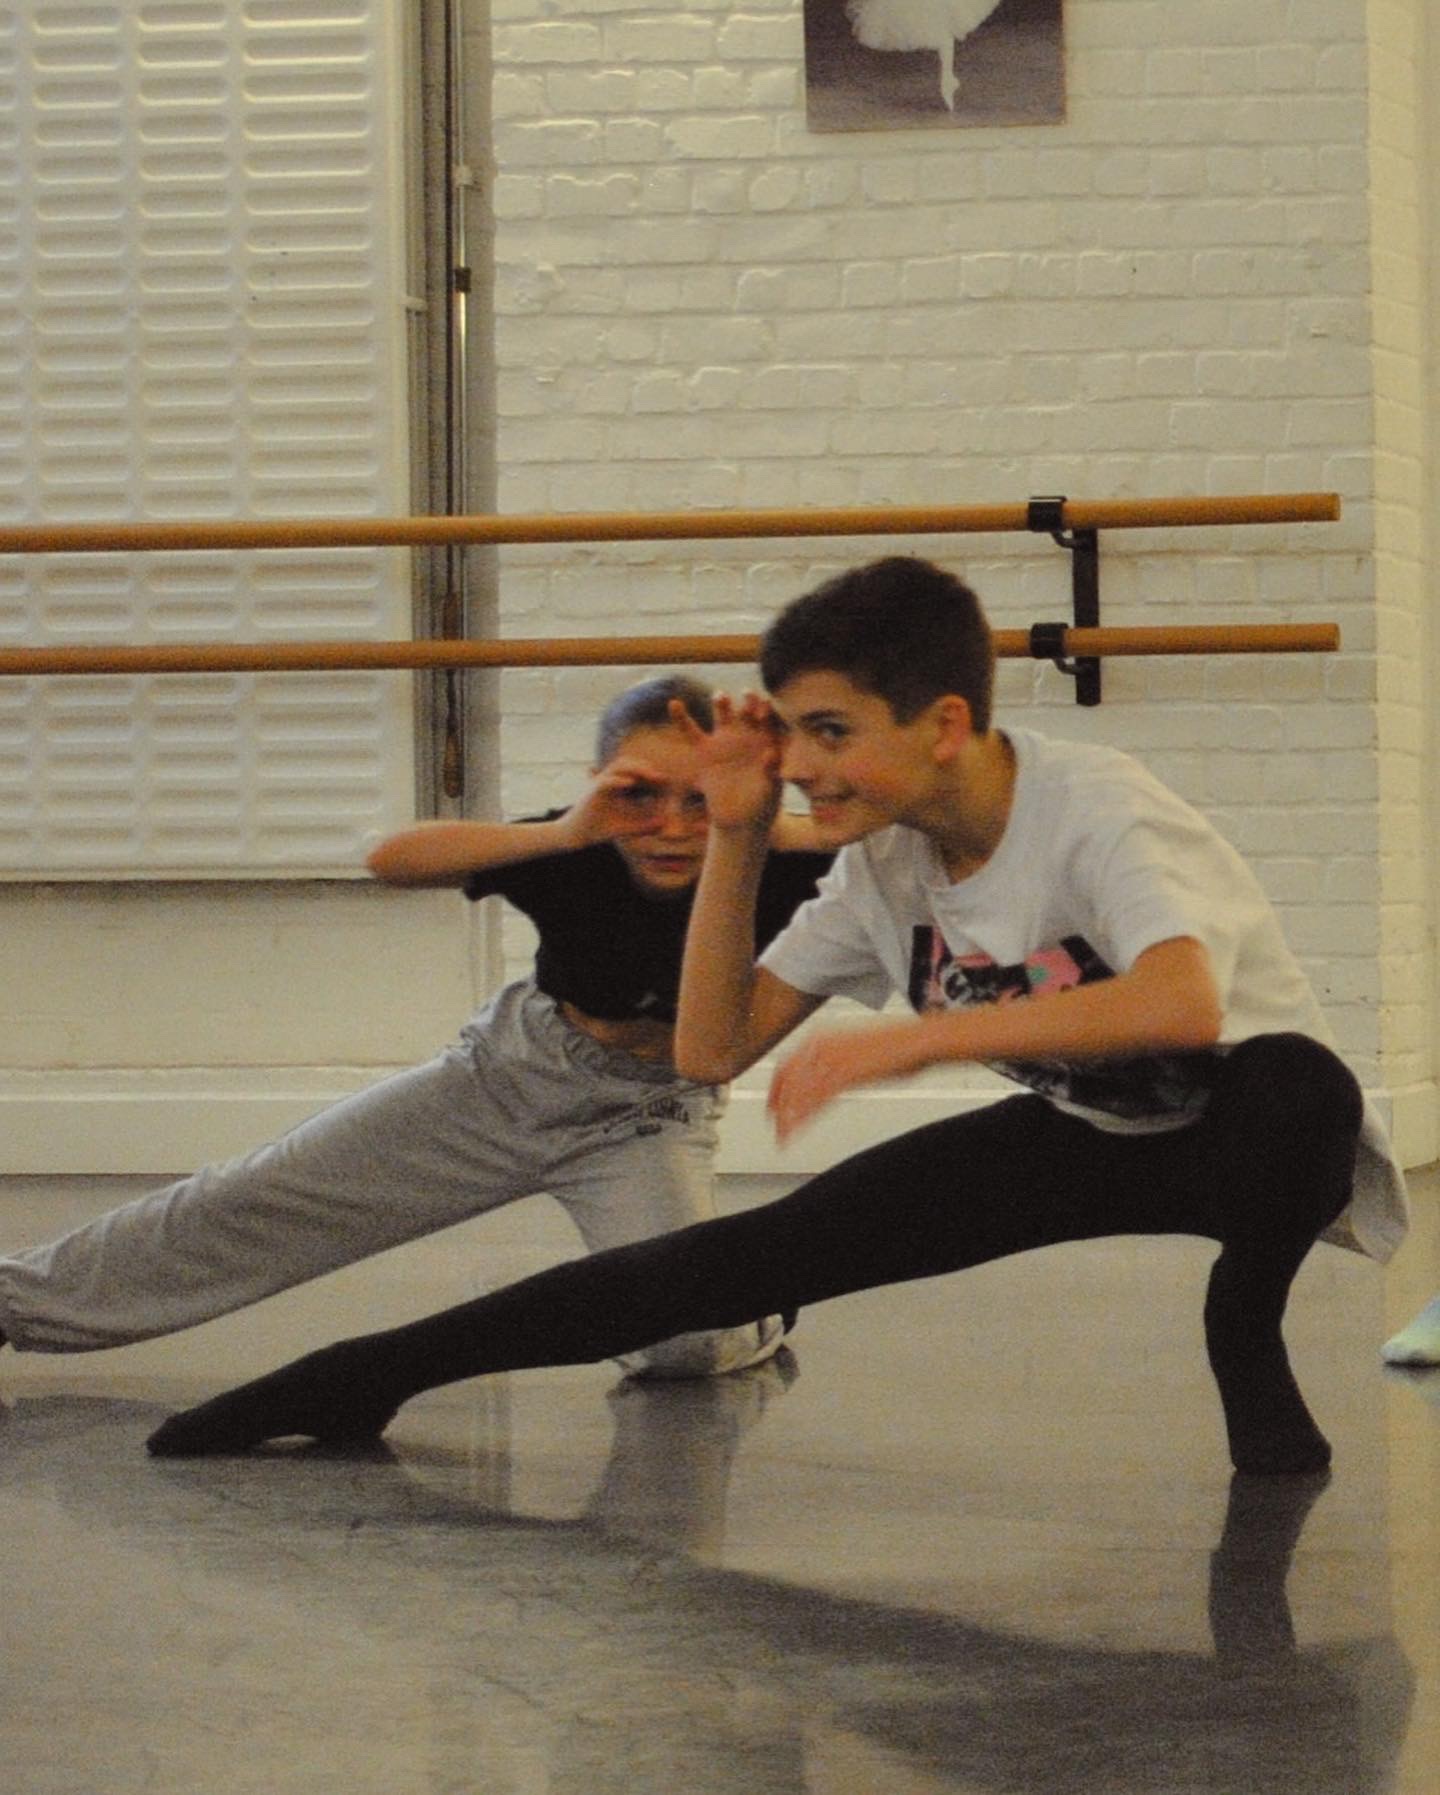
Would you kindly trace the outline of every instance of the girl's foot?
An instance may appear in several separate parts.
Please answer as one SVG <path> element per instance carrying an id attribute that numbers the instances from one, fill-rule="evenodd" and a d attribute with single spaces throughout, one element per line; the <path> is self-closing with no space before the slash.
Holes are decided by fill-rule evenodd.
<path id="1" fill-rule="evenodd" d="M 1384 1344 L 1381 1349 L 1381 1356 L 1387 1363 L 1405 1366 L 1427 1366 L 1440 1365 L 1440 1295 L 1437 1295 L 1408 1325 Z"/>

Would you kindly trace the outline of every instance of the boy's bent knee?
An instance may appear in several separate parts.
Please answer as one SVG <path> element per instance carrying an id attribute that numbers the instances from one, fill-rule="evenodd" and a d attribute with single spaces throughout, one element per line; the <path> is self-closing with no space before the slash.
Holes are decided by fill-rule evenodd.
<path id="1" fill-rule="evenodd" d="M 1227 1056 L 1222 1080 L 1231 1080 L 1277 1108 L 1288 1120 L 1330 1135 L 1357 1135 L 1362 1124 L 1363 1097 L 1354 1075 L 1330 1048 L 1310 1037 L 1299 1033 L 1277 1033 L 1252 1037 L 1233 1048 Z"/>

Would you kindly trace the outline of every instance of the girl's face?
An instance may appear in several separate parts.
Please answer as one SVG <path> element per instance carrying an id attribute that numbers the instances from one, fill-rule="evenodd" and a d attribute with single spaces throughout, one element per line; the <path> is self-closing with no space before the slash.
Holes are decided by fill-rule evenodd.
<path id="1" fill-rule="evenodd" d="M 639 780 L 616 794 L 615 802 L 632 824 L 614 843 L 638 885 L 657 895 L 680 894 L 698 881 L 709 829 L 705 801 L 696 781 L 700 757 L 678 727 L 662 726 L 637 728 L 621 740 L 612 764 L 630 759 L 642 762 L 659 776 L 656 780 Z"/>

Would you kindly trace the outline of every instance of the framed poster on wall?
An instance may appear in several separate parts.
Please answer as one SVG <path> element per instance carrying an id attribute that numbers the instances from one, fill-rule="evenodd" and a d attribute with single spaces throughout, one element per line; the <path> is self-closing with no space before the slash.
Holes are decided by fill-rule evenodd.
<path id="1" fill-rule="evenodd" d="M 807 123 L 812 131 L 836 131 L 1059 123 L 1065 112 L 1062 0 L 805 0 Z"/>

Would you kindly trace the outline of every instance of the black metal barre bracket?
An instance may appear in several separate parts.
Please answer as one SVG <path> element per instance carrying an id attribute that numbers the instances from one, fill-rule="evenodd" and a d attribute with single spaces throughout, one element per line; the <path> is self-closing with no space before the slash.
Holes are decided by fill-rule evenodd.
<path id="1" fill-rule="evenodd" d="M 1075 680 L 1076 703 L 1087 707 L 1100 705 L 1102 693 L 1101 663 L 1098 657 L 1064 657 L 1064 633 L 1067 627 L 1098 627 L 1100 620 L 1099 593 L 1099 540 L 1097 529 L 1065 530 L 1063 519 L 1064 495 L 1033 497 L 1027 503 L 1027 529 L 1050 535 L 1057 545 L 1071 553 L 1073 624 L 1041 623 L 1030 627 L 1030 654 L 1037 659 L 1049 659 L 1062 672 Z"/>

